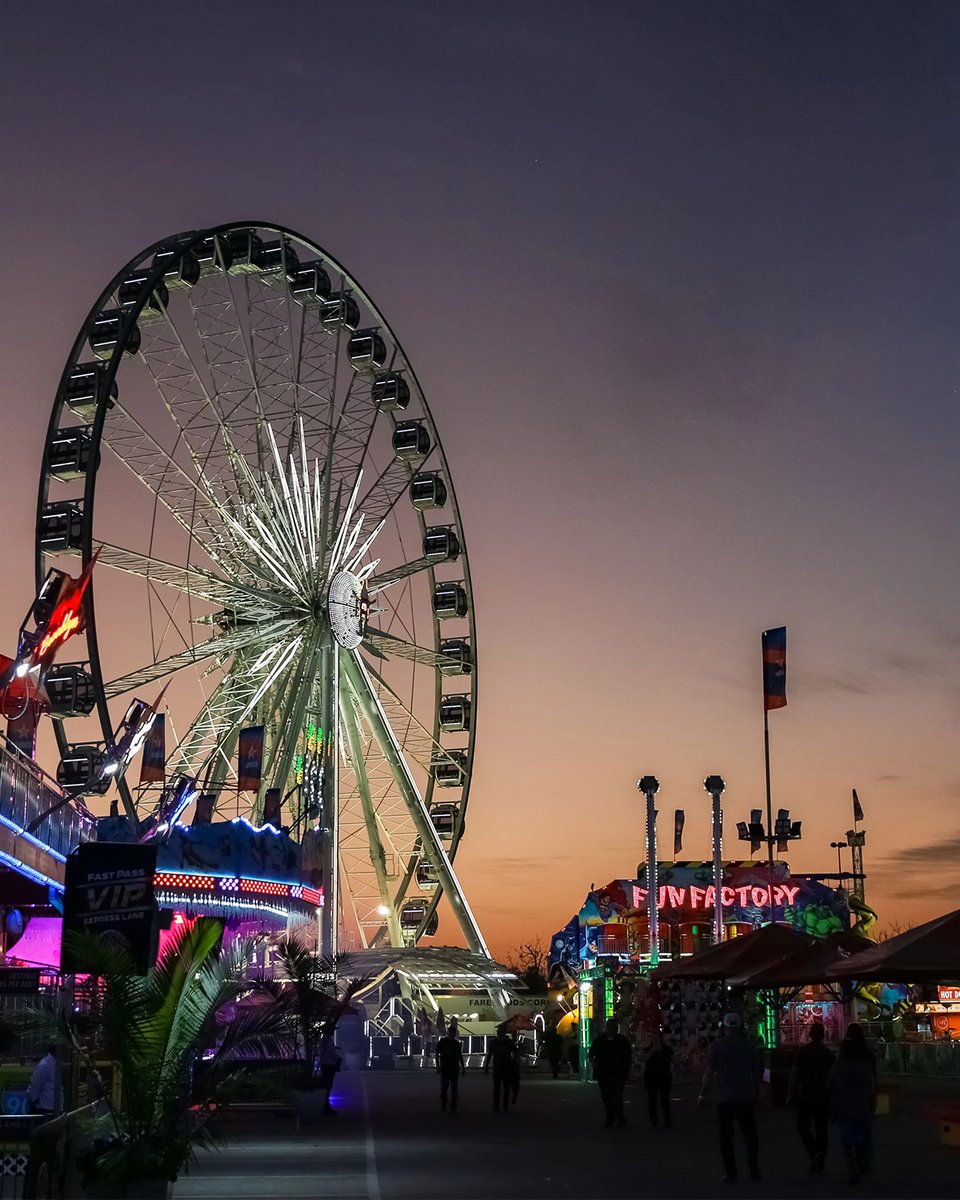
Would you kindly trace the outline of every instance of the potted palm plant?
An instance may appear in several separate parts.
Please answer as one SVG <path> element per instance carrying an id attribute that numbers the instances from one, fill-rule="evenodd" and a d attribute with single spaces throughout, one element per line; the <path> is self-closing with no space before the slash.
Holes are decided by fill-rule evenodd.
<path id="1" fill-rule="evenodd" d="M 274 996 L 256 1007 L 236 1006 L 236 1001 L 250 990 L 249 967 L 250 941 L 237 941 L 229 950 L 222 946 L 222 923 L 208 917 L 180 926 L 147 976 L 136 976 L 125 953 L 84 934 L 77 938 L 74 948 L 91 969 L 88 1004 L 64 1017 L 65 1031 L 79 1062 L 100 1083 L 101 1099 L 80 1164 L 88 1196 L 151 1200 L 169 1195 L 171 1184 L 200 1148 L 217 1143 L 207 1119 L 225 1087 L 236 1080 L 253 1057 L 282 1055 L 289 1036 L 289 1006 Z M 119 1087 L 107 1088 L 98 1067 L 105 1060 L 119 1073 Z M 229 1007 L 233 1009 L 230 1022 L 218 1026 L 217 1016 Z"/>
<path id="2" fill-rule="evenodd" d="M 331 1063 L 333 1040 L 338 1023 L 350 1009 L 351 1002 L 366 980 L 346 977 L 349 955 L 325 956 L 309 949 L 294 938 L 287 938 L 279 945 L 279 958 L 285 981 L 281 986 L 290 1006 L 294 1035 L 295 1070 L 291 1081 L 294 1104 L 299 1120 L 308 1119 L 329 1110 L 329 1095 L 337 1065 Z"/>

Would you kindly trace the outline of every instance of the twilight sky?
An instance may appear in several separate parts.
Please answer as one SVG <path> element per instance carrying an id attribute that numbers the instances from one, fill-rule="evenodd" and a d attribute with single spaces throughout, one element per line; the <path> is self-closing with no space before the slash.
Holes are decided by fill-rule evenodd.
<path id="1" fill-rule="evenodd" d="M 960 696 L 957 275 L 960 12 L 945 2 L 684 0 L 577 3 L 188 3 L 50 3 L 7 8 L 2 50 L 3 271 L 0 375 L 6 458 L 2 487 L 7 569 L 0 618 L 7 653 L 31 598 L 36 480 L 49 408 L 65 356 L 94 296 L 125 260 L 165 234 L 241 218 L 284 223 L 325 246 L 369 290 L 415 362 L 455 476 L 476 590 L 480 669 L 477 771 L 459 869 L 495 953 L 555 930 L 578 908 L 589 884 L 631 874 L 643 851 L 637 777 L 658 774 L 667 835 L 674 806 L 687 808 L 686 857 L 709 856 L 706 774 L 724 775 L 729 827 L 763 799 L 760 631 L 789 626 L 788 707 L 771 715 L 775 800 L 805 822 L 790 862 L 797 870 L 832 870 L 856 786 L 866 811 L 868 892 L 884 923 L 922 918 L 960 905 Z"/>

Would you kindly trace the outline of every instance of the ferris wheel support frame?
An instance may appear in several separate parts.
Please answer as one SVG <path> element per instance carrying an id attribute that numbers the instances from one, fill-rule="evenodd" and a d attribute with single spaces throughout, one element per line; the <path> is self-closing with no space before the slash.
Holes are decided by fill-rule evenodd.
<path id="1" fill-rule="evenodd" d="M 452 865 L 395 737 L 361 659 L 354 651 L 346 651 L 340 656 L 344 674 L 390 766 L 420 839 L 423 851 L 437 871 L 441 889 L 449 902 L 471 951 L 489 958 L 489 951 Z"/>

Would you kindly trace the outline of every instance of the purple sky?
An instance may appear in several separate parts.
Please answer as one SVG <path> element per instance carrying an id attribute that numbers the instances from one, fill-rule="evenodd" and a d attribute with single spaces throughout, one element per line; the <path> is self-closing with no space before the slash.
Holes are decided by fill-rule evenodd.
<path id="1" fill-rule="evenodd" d="M 830 870 L 856 785 L 867 813 L 869 892 L 886 924 L 956 907 L 960 890 L 960 631 L 958 627 L 957 187 L 960 18 L 953 4 L 864 2 L 443 3 L 74 5 L 57 1 L 7 14 L 2 52 L 4 221 L 0 363 L 7 460 L 3 486 L 7 573 L 0 609 L 9 651 L 30 596 L 36 477 L 53 390 L 78 326 L 103 283 L 140 248 L 176 230 L 246 218 L 287 224 L 323 245 L 371 292 L 416 364 L 454 471 L 476 588 L 482 675 L 477 770 L 460 870 L 497 951 L 562 925 L 592 883 L 630 874 L 643 850 L 636 778 L 659 774 L 663 809 L 687 808 L 686 855 L 708 856 L 706 773 L 724 774 L 729 820 L 739 820 L 763 797 L 759 632 L 789 626 L 789 707 L 772 715 L 775 799 L 805 821 L 795 867 Z"/>

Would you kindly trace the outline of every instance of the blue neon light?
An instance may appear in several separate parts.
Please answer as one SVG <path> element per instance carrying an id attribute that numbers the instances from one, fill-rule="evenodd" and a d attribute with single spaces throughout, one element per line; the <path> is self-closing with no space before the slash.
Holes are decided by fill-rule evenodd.
<path id="1" fill-rule="evenodd" d="M 64 885 L 29 866 L 14 856 L 0 850 L 0 860 L 34 881 L 54 888 L 61 893 L 64 889 Z"/>
<path id="2" fill-rule="evenodd" d="M 20 837 L 24 838 L 60 861 L 66 863 L 66 857 L 32 834 L 28 832 L 7 817 L 0 814 L 0 823 L 4 824 Z"/>

